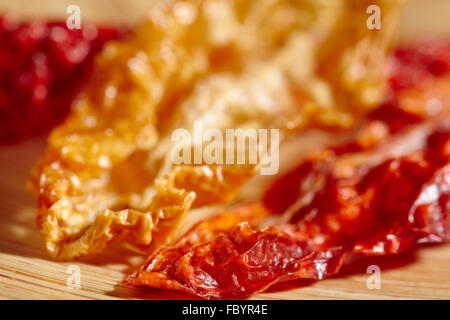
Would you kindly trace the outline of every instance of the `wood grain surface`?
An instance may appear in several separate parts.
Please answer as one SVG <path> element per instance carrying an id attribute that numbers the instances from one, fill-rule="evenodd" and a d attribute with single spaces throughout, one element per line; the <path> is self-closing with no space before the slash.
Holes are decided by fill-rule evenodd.
<path id="1" fill-rule="evenodd" d="M 143 261 L 143 257 L 122 248 L 112 247 L 95 259 L 66 263 L 59 263 L 50 260 L 44 249 L 44 244 L 34 221 L 36 204 L 25 188 L 31 166 L 43 150 L 45 143 L 45 137 L 40 137 L 18 145 L 0 148 L 0 299 L 184 299 L 193 297 L 148 289 L 131 289 L 120 286 L 119 282 Z M 450 244 L 446 245 L 421 247 L 398 256 L 392 257 L 363 259 L 344 268 L 339 276 L 321 281 L 297 281 L 279 284 L 263 294 L 255 295 L 254 299 L 444 299 L 450 299 Z M 65 8 L 71 4 L 79 4 L 82 10 L 82 19 L 94 20 L 103 22 L 116 21 L 135 25 L 155 1 L 127 0 L 68 1 L 64 0 L 0 0 L 0 11 L 14 12 L 21 16 L 65 17 Z M 414 0 L 405 10 L 399 30 L 403 39 L 409 39 L 424 31 L 437 31 L 450 34 L 450 0 Z M 370 265 L 378 265 L 381 270 L 381 288 L 369 290 L 367 286 L 367 281 L 370 275 L 366 271 Z M 80 289 L 70 289 L 66 284 L 70 276 L 68 269 L 72 264 L 80 268 Z"/>

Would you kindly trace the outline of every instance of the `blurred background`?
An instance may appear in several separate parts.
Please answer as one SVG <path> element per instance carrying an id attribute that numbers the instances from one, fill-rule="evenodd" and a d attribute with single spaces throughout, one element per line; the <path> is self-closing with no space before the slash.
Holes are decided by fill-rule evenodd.
<path id="1" fill-rule="evenodd" d="M 103 23 L 106 22 L 117 22 L 132 25 L 138 23 L 150 8 L 156 3 L 165 0 L 0 0 L 0 12 L 8 12 L 16 14 L 20 17 L 38 17 L 59 19 L 67 17 L 66 8 L 70 5 L 76 5 L 80 6 L 82 19 Z M 410 41 L 419 35 L 425 33 L 435 33 L 443 35 L 450 36 L 450 0 L 409 0 L 406 5 L 402 13 L 398 30 L 399 41 Z"/>

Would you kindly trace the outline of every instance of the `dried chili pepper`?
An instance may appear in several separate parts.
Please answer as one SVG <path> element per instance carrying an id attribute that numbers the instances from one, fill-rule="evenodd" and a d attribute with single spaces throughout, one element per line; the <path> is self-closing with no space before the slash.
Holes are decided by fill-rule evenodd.
<path id="1" fill-rule="evenodd" d="M 121 32 L 117 28 L 109 27 L 97 27 L 92 24 L 87 24 L 81 29 L 68 30 L 64 22 L 47 22 L 36 20 L 25 22 L 19 22 L 9 16 L 2 16 L 0 20 L 0 144 L 18 141 L 24 138 L 46 132 L 60 122 L 66 116 L 69 111 L 72 100 L 75 96 L 82 81 L 86 77 L 95 53 L 99 51 L 106 41 L 117 38 Z"/>
<path id="2" fill-rule="evenodd" d="M 399 157 L 388 157 L 380 162 L 377 158 L 379 151 L 365 158 L 364 163 L 348 167 L 352 172 L 341 169 L 350 160 L 337 157 L 314 158 L 303 163 L 295 174 L 302 173 L 299 188 L 285 183 L 292 181 L 288 179 L 276 186 L 278 191 L 293 189 L 297 191 L 296 197 L 289 201 L 285 216 L 272 226 L 262 230 L 255 229 L 245 222 L 240 223 L 230 230 L 211 228 L 212 223 L 204 222 L 192 230 L 174 245 L 159 250 L 153 254 L 139 272 L 129 277 L 124 284 L 138 286 L 147 285 L 160 288 L 181 290 L 204 298 L 215 299 L 244 298 L 254 293 L 263 291 L 275 282 L 299 278 L 322 279 L 338 272 L 346 255 L 357 253 L 368 255 L 380 255 L 400 253 L 415 243 L 448 241 L 450 234 L 448 207 L 450 192 L 450 129 L 448 121 L 443 128 L 436 129 L 419 149 L 410 151 Z M 266 203 L 269 209 L 279 209 L 276 203 L 278 198 L 266 197 Z M 350 162 L 359 163 L 362 154 L 354 153 Z M 253 210 L 261 210 L 261 207 L 254 205 Z M 278 194 L 271 189 L 269 195 Z M 201 237 L 206 232 L 209 237 Z"/>
<path id="3" fill-rule="evenodd" d="M 389 69 L 390 87 L 396 91 L 411 88 L 422 82 L 441 76 L 450 72 L 450 43 L 445 40 L 437 38 L 425 38 L 416 42 L 414 45 L 397 49 L 390 58 Z"/>
<path id="4" fill-rule="evenodd" d="M 384 104 L 369 114 L 352 140 L 342 145 L 316 152 L 292 171 L 274 183 L 264 196 L 264 208 L 260 205 L 244 206 L 243 211 L 254 210 L 255 214 L 268 210 L 273 214 L 280 214 L 269 228 L 262 229 L 253 221 L 247 224 L 245 216 L 239 216 L 226 212 L 200 223 L 174 244 L 157 250 L 139 271 L 126 279 L 124 284 L 179 290 L 209 299 L 243 298 L 264 290 L 276 282 L 299 278 L 322 279 L 338 273 L 346 256 L 354 254 L 371 255 L 383 255 L 401 253 L 417 243 L 443 242 L 450 240 L 450 122 L 447 98 L 448 87 L 444 48 L 438 45 L 441 50 L 437 61 L 415 59 L 416 69 L 431 68 L 426 77 L 400 88 L 392 77 L 399 77 L 398 72 L 391 75 L 393 96 Z M 439 100 L 442 106 L 439 114 L 444 120 L 432 120 L 434 115 L 423 103 L 421 109 L 412 109 L 402 100 L 412 93 L 420 102 L 423 98 Z M 215 219 L 222 221 L 224 228 L 213 228 Z M 233 228 L 227 228 L 237 222 Z"/>

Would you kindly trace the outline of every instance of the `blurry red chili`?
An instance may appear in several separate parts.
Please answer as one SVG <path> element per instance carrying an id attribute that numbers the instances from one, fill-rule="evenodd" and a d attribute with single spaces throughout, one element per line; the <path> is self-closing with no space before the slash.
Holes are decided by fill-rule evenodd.
<path id="1" fill-rule="evenodd" d="M 46 22 L 37 20 L 26 22 L 20 22 L 8 16 L 2 16 L 0 20 L 0 144 L 13 142 L 48 131 L 63 119 L 69 111 L 71 102 L 75 95 L 83 79 L 87 76 L 94 56 L 102 47 L 105 42 L 119 37 L 121 31 L 114 27 L 97 27 L 92 24 L 87 24 L 81 29 L 69 30 L 63 22 Z"/>

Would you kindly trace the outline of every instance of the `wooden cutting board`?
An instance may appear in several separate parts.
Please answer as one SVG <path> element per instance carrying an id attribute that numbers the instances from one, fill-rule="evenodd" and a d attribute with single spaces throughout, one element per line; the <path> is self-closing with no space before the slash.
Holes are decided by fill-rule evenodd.
<path id="1" fill-rule="evenodd" d="M 102 255 L 90 260 L 66 263 L 59 263 L 50 260 L 45 251 L 43 240 L 34 222 L 36 203 L 26 190 L 25 185 L 32 165 L 44 148 L 46 138 L 42 137 L 14 146 L 0 147 L 0 299 L 180 299 L 193 297 L 148 289 L 131 289 L 120 286 L 119 281 L 136 268 L 145 258 L 121 248 L 110 248 Z M 280 284 L 272 288 L 268 292 L 254 296 L 255 299 L 450 299 L 450 244 L 445 245 L 421 247 L 398 256 L 365 259 L 344 268 L 339 276 L 321 281 L 297 281 Z M 104 21 L 116 20 L 132 24 L 137 22 L 151 5 L 151 1 L 135 0 L 105 0 L 101 1 L 1 0 L 0 11 L 5 9 L 26 16 L 65 17 L 65 7 L 71 4 L 79 4 L 82 10 L 82 18 Z M 400 29 L 405 31 L 406 37 L 414 35 L 417 29 L 408 27 L 408 20 L 418 26 L 416 12 L 434 14 L 438 11 L 448 17 L 450 12 L 449 1 L 434 0 L 435 7 L 430 8 L 425 5 L 425 0 L 420 1 L 416 0 L 403 16 L 403 23 Z M 367 268 L 373 265 L 380 266 L 380 289 L 368 289 L 367 282 L 371 274 L 367 274 Z M 447 19 L 430 19 L 422 15 L 419 20 L 431 21 L 428 25 L 430 30 L 450 30 Z M 80 271 L 80 289 L 66 285 L 75 267 Z"/>

